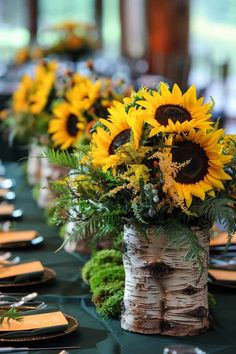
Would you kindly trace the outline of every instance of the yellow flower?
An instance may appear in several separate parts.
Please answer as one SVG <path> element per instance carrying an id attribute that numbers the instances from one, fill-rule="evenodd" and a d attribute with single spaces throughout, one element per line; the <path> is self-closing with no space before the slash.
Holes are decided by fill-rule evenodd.
<path id="1" fill-rule="evenodd" d="M 193 196 L 197 197 L 204 201 L 207 192 L 214 197 L 214 190 L 224 189 L 224 185 L 223 182 L 232 178 L 224 171 L 224 165 L 231 161 L 232 156 L 222 154 L 222 147 L 219 141 L 223 134 L 223 130 L 220 130 L 207 133 L 203 131 L 196 131 L 193 129 L 187 134 L 182 134 L 175 137 L 169 137 L 166 142 L 168 145 L 172 145 L 174 147 L 165 149 L 166 159 L 170 158 L 173 164 L 186 164 L 185 166 L 179 169 L 174 177 L 171 188 L 166 192 L 171 195 L 175 192 L 186 202 L 187 207 L 191 206 Z"/>
<path id="2" fill-rule="evenodd" d="M 93 82 L 88 78 L 84 78 L 80 76 L 76 76 L 75 78 L 76 82 L 74 86 L 66 93 L 66 97 L 69 102 L 78 110 L 82 110 L 84 111 L 90 108 L 92 104 L 96 101 L 100 94 L 101 83 L 100 80 L 95 81 L 97 82 Z"/>
<path id="3" fill-rule="evenodd" d="M 13 112 L 17 114 L 20 112 L 25 112 L 29 111 L 29 98 L 33 85 L 33 80 L 30 76 L 26 75 L 24 75 L 16 91 L 14 92 L 13 97 L 12 108 L 13 106 Z"/>
<path id="4" fill-rule="evenodd" d="M 13 96 L 13 110 L 15 114 L 22 112 L 27 113 L 38 114 L 42 112 L 48 102 L 48 98 L 53 88 L 56 78 L 57 62 L 52 62 L 44 63 L 44 62 L 35 68 L 35 77 L 33 78 L 27 75 L 23 76 L 18 88 L 15 92 Z"/>
<path id="5" fill-rule="evenodd" d="M 130 105 L 135 102 L 134 101 L 138 99 L 141 100 L 142 100 L 144 95 L 142 94 L 149 92 L 146 90 L 148 89 L 144 87 L 142 88 L 137 92 L 136 91 L 132 91 L 129 97 L 125 97 L 123 100 L 124 104 L 126 105 Z"/>
<path id="6" fill-rule="evenodd" d="M 203 104 L 203 98 L 197 99 L 195 86 L 191 86 L 184 95 L 175 83 L 172 92 L 170 91 L 165 83 L 161 83 L 160 88 L 160 92 L 152 91 L 142 92 L 143 100 L 137 101 L 141 106 L 145 108 L 146 120 L 153 128 L 151 132 L 151 137 L 161 132 L 173 132 L 177 133 L 186 132 L 193 128 L 200 129 L 206 129 L 210 128 L 212 123 L 209 121 L 211 105 L 210 103 Z"/>
<path id="7" fill-rule="evenodd" d="M 224 150 L 225 150 L 227 154 L 234 155 L 236 155 L 236 135 L 228 134 L 227 133 L 224 137 L 222 144 L 223 143 Z"/>
<path id="8" fill-rule="evenodd" d="M 122 163 L 119 154 L 115 154 L 118 148 L 128 143 L 132 144 L 136 149 L 139 147 L 141 136 L 142 136 L 143 120 L 142 112 L 137 110 L 131 109 L 126 114 L 124 105 L 118 102 L 115 102 L 113 107 L 109 108 L 110 115 L 108 120 L 100 119 L 99 121 L 110 131 L 104 130 L 106 129 L 98 126 L 96 133 L 93 134 L 92 139 L 92 150 L 93 164 L 96 166 L 101 166 L 104 171 L 117 166 Z"/>
<path id="9" fill-rule="evenodd" d="M 64 102 L 57 105 L 53 110 L 54 117 L 49 123 L 49 127 L 48 132 L 52 135 L 52 139 L 55 145 L 60 147 L 62 149 L 66 149 L 76 144 L 76 143 L 82 135 L 84 131 L 86 126 L 86 122 L 84 118 L 80 115 L 78 111 L 76 111 L 72 105 L 66 102 Z"/>
<path id="10" fill-rule="evenodd" d="M 17 65 L 20 65 L 24 63 L 30 59 L 30 53 L 29 48 L 25 47 L 25 48 L 18 49 L 20 50 L 16 53 L 15 61 Z"/>

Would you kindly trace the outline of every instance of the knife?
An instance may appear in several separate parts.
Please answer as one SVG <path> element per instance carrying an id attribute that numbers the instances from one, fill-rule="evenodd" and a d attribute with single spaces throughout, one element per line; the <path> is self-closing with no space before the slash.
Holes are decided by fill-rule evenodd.
<path id="1" fill-rule="evenodd" d="M 17 307 L 21 306 L 25 303 L 33 299 L 38 296 L 38 293 L 36 292 L 32 292 L 34 293 L 31 293 L 27 295 L 22 297 L 18 302 L 14 302 L 14 303 L 9 306 L 11 307 Z"/>
<path id="2" fill-rule="evenodd" d="M 18 352 L 25 351 L 33 351 L 54 350 L 58 350 L 75 349 L 80 349 L 80 346 L 59 346 L 55 347 L 37 347 L 33 348 L 23 347 L 0 347 L 0 353 Z"/>

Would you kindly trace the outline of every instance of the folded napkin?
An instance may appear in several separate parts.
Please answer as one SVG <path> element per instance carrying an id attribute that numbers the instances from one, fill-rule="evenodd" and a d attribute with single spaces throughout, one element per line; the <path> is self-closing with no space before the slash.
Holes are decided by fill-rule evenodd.
<path id="1" fill-rule="evenodd" d="M 11 230 L 9 231 L 0 231 L 0 245 L 1 247 L 8 246 L 8 248 L 11 244 L 13 246 L 19 244 L 31 243 L 31 241 L 35 239 L 38 235 L 37 231 L 33 230 L 21 230 L 19 231 Z"/>
<path id="2" fill-rule="evenodd" d="M 213 269 L 209 269 L 208 273 L 211 278 L 215 281 L 223 282 L 227 282 L 236 283 L 236 271 L 231 270 Z"/>
<path id="3" fill-rule="evenodd" d="M 25 262 L 22 262 L 18 264 L 14 265 L 5 265 L 1 267 L 0 268 L 0 284 L 1 284 L 18 283 L 16 284 L 24 283 L 28 281 L 36 280 L 41 279 L 43 274 L 44 274 L 44 268 L 40 261 L 35 261 L 27 262 L 29 261 Z"/>
<path id="4" fill-rule="evenodd" d="M 217 235 L 219 236 L 213 237 L 211 238 L 210 242 L 210 246 L 214 247 L 215 246 L 219 246 L 223 245 L 222 246 L 227 244 L 228 238 L 227 239 L 227 234 L 226 232 L 222 232 Z M 234 234 L 233 239 L 232 237 L 231 243 L 234 244 L 236 243 L 236 234 Z"/>
<path id="5" fill-rule="evenodd" d="M 55 306 L 51 305 L 44 309 L 35 309 L 31 310 L 23 311 L 18 310 L 18 316 L 22 317 L 21 321 L 17 321 L 10 319 L 7 324 L 7 320 L 6 318 L 1 326 L 0 324 L 0 338 L 5 338 L 29 336 L 34 336 L 38 335 L 45 334 L 60 332 L 64 330 L 68 327 L 68 322 L 66 318 L 62 312 Z"/>

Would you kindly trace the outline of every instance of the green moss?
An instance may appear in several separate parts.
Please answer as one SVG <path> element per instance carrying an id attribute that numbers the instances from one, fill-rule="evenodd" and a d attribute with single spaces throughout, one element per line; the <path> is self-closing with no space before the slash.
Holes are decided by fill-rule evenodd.
<path id="1" fill-rule="evenodd" d="M 106 317 L 113 317 L 115 318 L 120 317 L 121 311 L 121 304 L 123 300 L 124 290 L 122 289 L 120 290 L 119 290 L 113 295 L 109 297 L 104 301 L 100 307 L 97 307 L 97 311 L 101 314 Z"/>
<path id="2" fill-rule="evenodd" d="M 121 312 L 121 303 L 123 299 L 124 291 L 125 274 L 122 259 L 122 255 L 120 251 L 106 249 L 98 252 L 85 264 L 82 270 L 82 277 L 85 282 L 90 283 L 91 290 L 93 294 L 92 299 L 99 313 L 106 317 L 119 317 Z"/>
<path id="3" fill-rule="evenodd" d="M 209 293 L 208 294 L 208 305 L 210 310 L 214 309 L 214 308 L 216 305 L 216 300 L 213 294 Z"/>
<path id="4" fill-rule="evenodd" d="M 90 279 L 94 272 L 96 272 L 101 269 L 105 267 L 103 266 L 109 267 L 115 265 L 122 265 L 122 256 L 121 252 L 112 249 L 110 250 L 106 249 L 98 252 L 86 263 L 82 269 L 82 278 L 86 283 L 90 283 Z"/>
<path id="5" fill-rule="evenodd" d="M 104 285 L 112 283 L 112 282 L 121 281 L 125 279 L 125 274 L 123 264 L 122 266 L 117 265 L 109 266 L 103 268 L 93 274 L 90 279 L 90 285 L 92 292 L 94 292 L 96 288 L 97 288 L 103 284 Z"/>
<path id="6" fill-rule="evenodd" d="M 40 187 L 40 183 L 37 183 L 33 186 L 32 191 L 32 196 L 35 201 L 37 201 L 39 199 Z"/>
<path id="7" fill-rule="evenodd" d="M 107 298 L 111 297 L 113 295 L 118 291 L 122 289 L 124 289 L 124 280 L 120 280 L 122 281 L 116 281 L 112 283 L 104 285 L 105 284 L 100 285 L 98 288 L 94 289 L 92 300 L 97 307 L 98 307 L 102 306 L 103 302 L 107 300 Z"/>

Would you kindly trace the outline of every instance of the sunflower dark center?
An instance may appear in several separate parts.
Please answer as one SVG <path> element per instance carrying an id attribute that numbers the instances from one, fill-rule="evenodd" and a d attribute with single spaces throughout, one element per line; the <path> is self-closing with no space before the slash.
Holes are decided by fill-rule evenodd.
<path id="1" fill-rule="evenodd" d="M 175 179 L 178 182 L 184 184 L 193 184 L 198 182 L 204 178 L 208 171 L 208 159 L 207 155 L 205 151 L 199 144 L 189 141 L 185 141 L 180 143 L 174 144 L 175 146 L 172 150 L 172 162 L 183 163 L 187 161 L 191 161 L 187 165 L 179 170 Z"/>
<path id="2" fill-rule="evenodd" d="M 168 119 L 175 123 L 178 121 L 181 123 L 185 121 L 189 121 L 192 119 L 190 113 L 185 108 L 178 105 L 168 104 L 166 105 L 162 105 L 157 108 L 155 115 L 155 119 L 162 125 L 167 126 L 168 124 Z"/>
<path id="3" fill-rule="evenodd" d="M 74 114 L 70 114 L 67 119 L 66 125 L 66 129 L 67 131 L 70 136 L 76 136 L 78 132 L 78 126 L 77 128 L 78 119 Z"/>
<path id="4" fill-rule="evenodd" d="M 123 131 L 116 136 L 111 143 L 109 149 L 109 154 L 111 155 L 115 154 L 116 148 L 117 150 L 120 146 L 124 145 L 130 141 L 130 129 L 127 129 Z"/>

